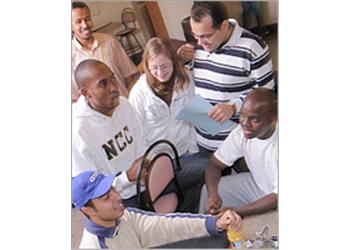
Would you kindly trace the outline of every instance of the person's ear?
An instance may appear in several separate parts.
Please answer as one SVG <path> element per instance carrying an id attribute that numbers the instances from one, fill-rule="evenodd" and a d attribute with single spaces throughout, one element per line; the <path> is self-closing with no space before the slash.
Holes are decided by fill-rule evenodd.
<path id="1" fill-rule="evenodd" d="M 95 209 L 89 206 L 85 206 L 81 208 L 81 211 L 85 214 L 89 216 L 92 216 L 96 214 L 96 213 Z"/>
<path id="2" fill-rule="evenodd" d="M 80 95 L 84 95 L 82 96 L 87 97 L 89 96 L 88 90 L 84 87 L 80 88 L 79 91 Z"/>
<path id="3" fill-rule="evenodd" d="M 227 30 L 229 28 L 230 24 L 228 20 L 226 20 L 228 19 L 224 20 L 221 24 L 220 28 L 223 30 Z"/>
<path id="4" fill-rule="evenodd" d="M 277 115 L 273 115 L 271 118 L 271 124 L 273 124 L 275 126 L 277 123 Z"/>

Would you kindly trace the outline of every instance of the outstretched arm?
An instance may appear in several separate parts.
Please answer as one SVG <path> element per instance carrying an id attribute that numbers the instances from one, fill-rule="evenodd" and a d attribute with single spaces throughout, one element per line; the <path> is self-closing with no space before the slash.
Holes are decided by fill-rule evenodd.
<path id="1" fill-rule="evenodd" d="M 239 216 L 232 212 L 231 215 L 227 214 L 218 221 L 216 217 L 214 216 L 200 214 L 182 213 L 156 214 L 155 213 L 142 211 L 138 209 L 129 207 L 124 215 L 124 219 L 129 224 L 133 226 L 140 240 L 141 246 L 143 248 L 148 248 L 183 240 L 208 236 L 213 236 L 222 234 L 218 230 L 223 230 L 228 227 L 233 228 L 239 228 L 241 224 Z"/>
<path id="2" fill-rule="evenodd" d="M 222 201 L 218 193 L 218 184 L 221 177 L 221 172 L 226 166 L 214 156 L 209 160 L 208 166 L 205 172 L 205 182 L 207 187 L 208 193 L 208 199 L 206 203 L 206 211 L 212 214 L 216 214 L 221 206 L 222 205 Z"/>
<path id="3" fill-rule="evenodd" d="M 259 199 L 252 203 L 239 208 L 232 208 L 242 217 L 244 217 L 250 215 L 263 213 L 277 208 L 278 199 L 278 195 L 275 193 L 271 193 Z"/>

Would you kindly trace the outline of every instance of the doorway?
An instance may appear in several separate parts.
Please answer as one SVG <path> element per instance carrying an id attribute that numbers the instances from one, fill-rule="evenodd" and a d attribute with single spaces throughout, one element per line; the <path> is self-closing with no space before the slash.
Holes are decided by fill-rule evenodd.
<path id="1" fill-rule="evenodd" d="M 137 14 L 140 21 L 140 26 L 144 35 L 146 42 L 151 38 L 155 36 L 165 38 L 169 38 L 168 32 L 165 25 L 158 3 L 154 1 L 137 1 L 132 3 L 133 6 Z"/>

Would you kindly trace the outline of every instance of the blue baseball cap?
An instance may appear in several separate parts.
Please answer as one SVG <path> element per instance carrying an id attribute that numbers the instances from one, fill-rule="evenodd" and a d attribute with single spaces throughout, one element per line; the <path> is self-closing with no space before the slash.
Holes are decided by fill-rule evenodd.
<path id="1" fill-rule="evenodd" d="M 80 209 L 85 205 L 91 200 L 102 196 L 107 193 L 110 189 L 112 185 L 116 175 L 118 175 L 118 173 L 107 176 L 103 175 L 103 174 L 96 171 L 85 171 L 72 178 L 72 193 L 73 203 L 76 207 Z"/>

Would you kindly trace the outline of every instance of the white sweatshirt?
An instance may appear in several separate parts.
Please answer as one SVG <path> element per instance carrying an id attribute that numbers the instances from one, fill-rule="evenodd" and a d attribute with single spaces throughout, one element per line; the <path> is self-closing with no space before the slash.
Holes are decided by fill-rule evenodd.
<path id="1" fill-rule="evenodd" d="M 76 104 L 73 105 L 72 136 L 72 176 L 76 176 L 83 171 L 88 170 L 96 170 L 106 175 L 109 175 L 116 172 L 123 172 L 118 177 L 119 191 L 123 199 L 130 198 L 136 194 L 135 182 L 130 183 L 128 179 L 125 171 L 129 169 L 132 163 L 144 153 L 145 149 L 145 142 L 142 128 L 134 110 L 126 98 L 120 96 L 120 103 L 113 113 L 111 117 L 105 115 L 92 109 L 87 103 L 82 95 Z"/>
<path id="2" fill-rule="evenodd" d="M 147 147 L 159 139 L 164 139 L 168 140 L 174 144 L 180 156 L 184 155 L 186 153 L 195 153 L 199 151 L 196 141 L 195 130 L 193 125 L 186 121 L 176 119 L 176 117 L 180 111 L 184 108 L 191 99 L 194 94 L 194 85 L 191 79 L 189 84 L 185 89 L 173 92 L 171 103 L 170 107 L 160 98 L 154 94 L 152 89 L 147 82 L 146 74 L 143 74 L 131 90 L 129 96 L 129 101 L 136 111 L 139 117 L 141 124 L 143 124 Z"/>

